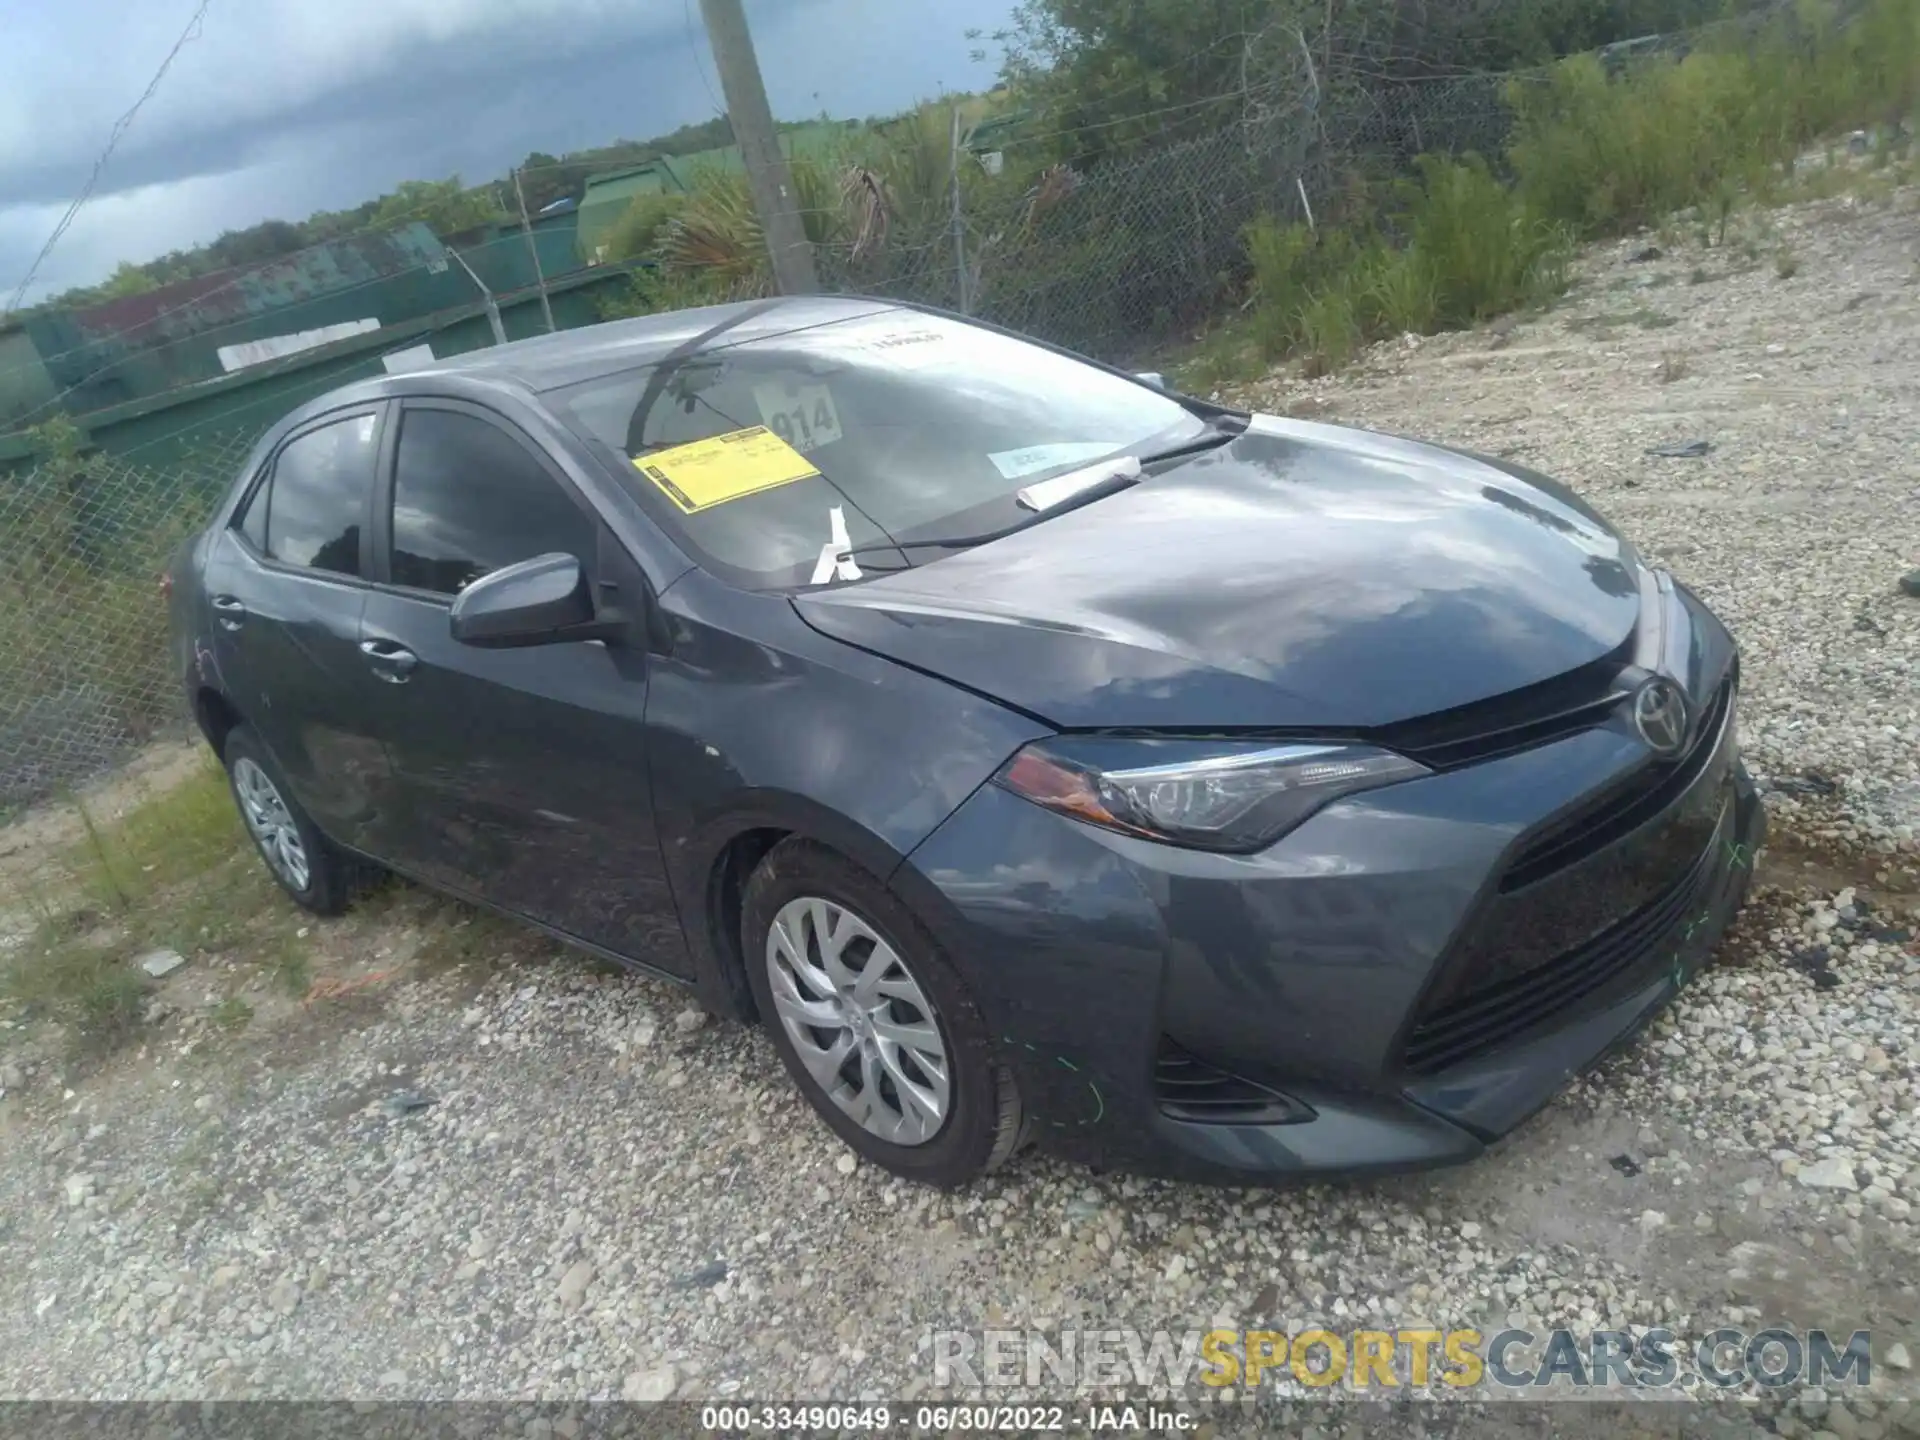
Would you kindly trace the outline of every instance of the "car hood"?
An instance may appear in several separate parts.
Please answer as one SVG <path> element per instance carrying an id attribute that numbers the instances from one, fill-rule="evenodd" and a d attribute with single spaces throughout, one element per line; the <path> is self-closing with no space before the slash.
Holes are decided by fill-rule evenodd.
<path id="1" fill-rule="evenodd" d="M 1557 483 L 1480 457 L 1375 433 L 1260 416 L 1238 437 L 1127 490 L 988 543 L 897 574 L 794 598 L 801 617 L 822 633 L 990 696 L 1060 728 L 1376 727 L 1455 708 L 1552 678 L 1605 657 L 1632 637 L 1640 607 L 1633 550 L 1598 516 Z"/>

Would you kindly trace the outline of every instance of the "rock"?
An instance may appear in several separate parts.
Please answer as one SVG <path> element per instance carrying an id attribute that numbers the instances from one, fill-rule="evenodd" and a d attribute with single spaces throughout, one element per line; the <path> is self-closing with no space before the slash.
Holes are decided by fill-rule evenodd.
<path id="1" fill-rule="evenodd" d="M 293 1315 L 301 1302 L 302 1294 L 299 1284 L 290 1277 L 283 1277 L 270 1288 L 267 1298 L 268 1305 L 278 1314 L 284 1317 Z"/>
<path id="2" fill-rule="evenodd" d="M 0 1066 L 0 1089 L 15 1090 L 22 1088 L 25 1084 L 25 1073 L 19 1066 L 9 1063 Z"/>
<path id="3" fill-rule="evenodd" d="M 669 1364 L 650 1370 L 633 1372 L 626 1377 L 622 1386 L 622 1399 L 631 1402 L 651 1403 L 665 1401 L 671 1397 L 677 1385 L 677 1376 L 673 1365 Z"/>
<path id="4" fill-rule="evenodd" d="M 64 1186 L 67 1203 L 70 1208 L 79 1208 L 94 1191 L 95 1182 L 92 1176 L 83 1172 L 78 1172 L 67 1177 Z"/>
<path id="5" fill-rule="evenodd" d="M 395 1388 L 406 1385 L 408 1381 L 408 1375 L 406 1371 L 401 1369 L 392 1369 L 382 1373 L 379 1377 L 378 1382 L 382 1387 Z"/>
<path id="6" fill-rule="evenodd" d="M 215 1269 L 210 1277 L 209 1288 L 215 1291 L 222 1291 L 231 1287 L 239 1278 L 242 1272 L 237 1265 L 224 1265 Z"/>
<path id="7" fill-rule="evenodd" d="M 1810 1187 L 1854 1191 L 1858 1189 L 1853 1166 L 1849 1161 L 1836 1157 L 1801 1165 L 1795 1177 L 1801 1185 Z"/>
<path id="8" fill-rule="evenodd" d="M 1920 569 L 1916 569 L 1902 576 L 1898 583 L 1898 587 L 1902 593 L 1912 597 L 1920 597 Z"/>
<path id="9" fill-rule="evenodd" d="M 1882 1356 L 1882 1363 L 1890 1369 L 1904 1371 L 1912 1368 L 1911 1356 L 1906 1346 L 1900 1342 L 1894 1342 L 1887 1347 Z"/>
<path id="10" fill-rule="evenodd" d="M 1650 1234 L 1667 1226 L 1668 1218 L 1664 1212 L 1648 1209 L 1640 1214 L 1638 1222 L 1640 1229 L 1645 1233 Z"/>
<path id="11" fill-rule="evenodd" d="M 407 1090 L 398 1092 L 388 1097 L 383 1103 L 383 1108 L 388 1115 L 395 1118 L 400 1118 L 419 1113 L 431 1107 L 435 1102 L 433 1098 L 419 1092 Z"/>
<path id="12" fill-rule="evenodd" d="M 857 1157 L 850 1151 L 846 1151 L 839 1156 L 835 1163 L 835 1168 L 840 1175 L 849 1176 L 855 1173 L 858 1163 Z"/>
<path id="13" fill-rule="evenodd" d="M 1468 1241 L 1476 1240 L 1482 1234 L 1482 1227 L 1476 1222 L 1466 1222 L 1459 1226 L 1459 1234 L 1462 1239 Z"/>
<path id="14" fill-rule="evenodd" d="M 1702 458 L 1711 452 L 1712 444 L 1703 438 L 1689 441 L 1666 444 L 1649 448 L 1647 454 L 1664 458 Z"/>
<path id="15" fill-rule="evenodd" d="M 485 1260 L 495 1252 L 494 1242 L 478 1230 L 471 1232 L 466 1252 L 469 1258 L 476 1261 Z"/>
<path id="16" fill-rule="evenodd" d="M 688 1007 L 677 1014 L 674 1022 L 676 1031 L 682 1035 L 689 1035 L 699 1030 L 707 1024 L 709 1017 L 704 1011 L 696 1007 Z"/>
<path id="17" fill-rule="evenodd" d="M 184 956 L 172 949 L 158 948 L 144 953 L 135 960 L 136 965 L 148 975 L 156 979 L 163 978 L 184 966 L 187 962 Z"/>
<path id="18" fill-rule="evenodd" d="M 725 1260 L 715 1260 L 693 1271 L 675 1278 L 671 1283 L 675 1289 L 699 1289 L 712 1288 L 727 1278 L 728 1268 Z"/>
<path id="19" fill-rule="evenodd" d="M 595 1269 L 591 1262 L 582 1260 L 569 1267 L 560 1280 L 558 1294 L 561 1303 L 567 1310 L 579 1310 L 584 1303 L 586 1290 L 594 1277 Z"/>

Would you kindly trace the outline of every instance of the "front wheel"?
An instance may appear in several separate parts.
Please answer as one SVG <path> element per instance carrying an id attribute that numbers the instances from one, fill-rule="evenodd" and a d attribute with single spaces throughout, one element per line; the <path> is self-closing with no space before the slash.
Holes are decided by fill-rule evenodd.
<path id="1" fill-rule="evenodd" d="M 1021 1103 L 1011 1073 L 993 1059 L 984 1021 L 952 964 L 913 914 L 878 881 L 834 852 L 810 841 L 789 840 L 772 850 L 747 883 L 743 913 L 743 949 L 757 1006 L 787 1069 L 824 1121 L 861 1156 L 905 1178 L 943 1187 L 957 1186 L 1004 1163 L 1017 1150 L 1023 1131 Z"/>
<path id="2" fill-rule="evenodd" d="M 342 913 L 351 898 L 359 867 L 351 859 L 334 848 L 321 834 L 295 800 L 259 739 L 243 725 L 229 733 L 221 750 L 235 801 L 246 829 L 276 882 L 302 907 L 324 916 Z"/>

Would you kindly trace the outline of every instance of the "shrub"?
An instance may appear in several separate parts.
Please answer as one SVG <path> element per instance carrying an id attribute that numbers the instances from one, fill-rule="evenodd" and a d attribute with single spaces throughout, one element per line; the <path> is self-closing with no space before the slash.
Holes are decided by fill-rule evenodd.
<path id="1" fill-rule="evenodd" d="M 1653 221 L 1670 212 L 1699 204 L 1718 214 L 1722 231 L 1735 194 L 1766 188 L 1769 174 L 1790 166 L 1804 144 L 1839 127 L 1898 120 L 1912 112 L 1920 86 L 1920 0 L 1874 0 L 1844 27 L 1827 14 L 1789 9 L 1737 49 L 1696 51 L 1679 59 L 1654 57 L 1612 78 L 1594 56 L 1575 57 L 1508 86 L 1517 124 L 1509 155 L 1522 193 L 1536 213 L 1587 234 L 1611 233 Z"/>
<path id="2" fill-rule="evenodd" d="M 607 257 L 611 260 L 622 261 L 652 258 L 667 227 L 685 208 L 688 198 L 682 194 L 664 193 L 637 196 L 608 230 L 606 242 Z"/>
<path id="3" fill-rule="evenodd" d="M 1562 288 L 1570 240 L 1564 229 L 1534 214 L 1524 202 L 1495 179 L 1484 162 L 1474 155 L 1456 161 L 1427 155 L 1419 159 L 1420 181 L 1408 196 L 1406 224 L 1410 235 L 1408 249 L 1432 284 L 1434 321 L 1445 328 L 1470 324 L 1535 301 Z"/>

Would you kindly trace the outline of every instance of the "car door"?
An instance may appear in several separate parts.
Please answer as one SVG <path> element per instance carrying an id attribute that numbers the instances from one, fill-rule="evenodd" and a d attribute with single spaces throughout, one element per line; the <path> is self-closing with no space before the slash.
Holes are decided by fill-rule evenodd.
<path id="1" fill-rule="evenodd" d="M 454 642 L 448 621 L 452 600 L 471 581 L 502 567 L 554 551 L 575 555 L 595 585 L 615 584 L 628 594 L 645 588 L 638 569 L 535 441 L 492 412 L 461 401 L 405 401 L 390 445 L 376 530 L 377 577 L 361 619 L 362 661 L 379 681 L 376 711 L 392 769 L 395 804 L 383 810 L 382 846 L 421 877 L 520 913 L 624 956 L 685 973 L 684 948 L 655 829 L 643 732 L 649 671 L 643 644 L 576 641 L 516 649 L 480 649 Z"/>
<path id="2" fill-rule="evenodd" d="M 290 433 L 261 467 L 253 486 L 211 548 L 205 588 L 214 617 L 213 646 L 227 696 L 277 761 L 296 798 L 326 834 L 341 843 L 363 849 L 374 795 L 383 783 L 387 757 L 360 702 L 369 687 L 357 645 L 366 590 L 375 472 L 387 407 L 376 403 L 326 415 Z"/>

